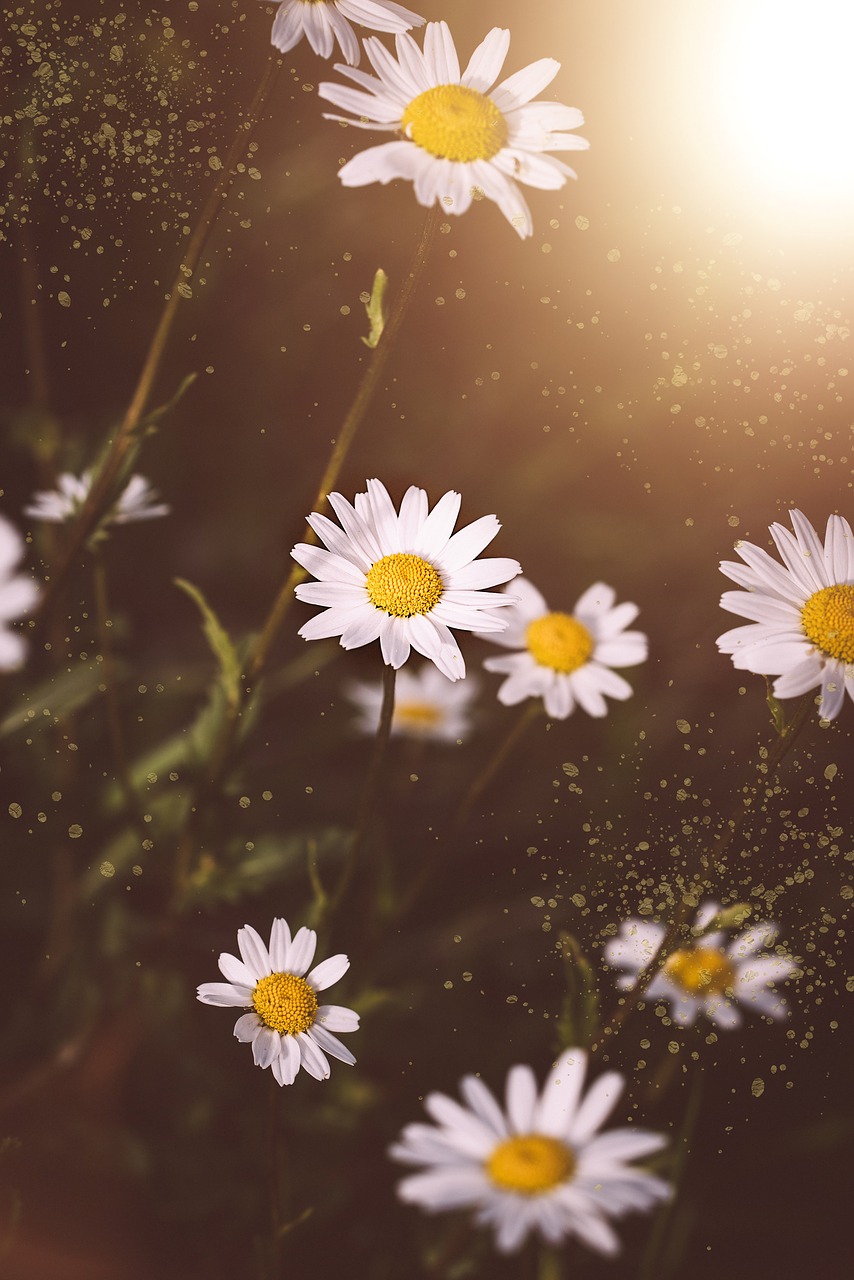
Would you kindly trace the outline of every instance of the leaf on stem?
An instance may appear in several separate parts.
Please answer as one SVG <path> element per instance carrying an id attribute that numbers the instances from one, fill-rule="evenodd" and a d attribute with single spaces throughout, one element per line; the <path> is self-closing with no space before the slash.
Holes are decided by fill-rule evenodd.
<path id="1" fill-rule="evenodd" d="M 203 619 L 203 630 L 210 647 L 218 662 L 222 687 L 229 705 L 235 706 L 239 699 L 241 667 L 236 648 L 211 607 L 207 602 L 199 589 L 184 579 L 174 579 L 175 584 L 191 598 L 199 609 Z"/>
<path id="2" fill-rule="evenodd" d="M 376 348 L 382 335 L 385 325 L 385 318 L 383 306 L 385 292 L 388 282 L 388 276 L 382 268 L 378 268 L 375 274 L 372 291 L 369 300 L 364 304 L 370 326 L 370 334 L 366 337 L 362 335 L 361 341 L 372 350 Z"/>
<path id="3" fill-rule="evenodd" d="M 562 931 L 557 942 L 557 948 L 563 960 L 564 976 L 566 989 L 561 1013 L 558 1022 L 558 1035 L 561 1050 L 573 1046 L 588 1047 L 595 1037 L 599 1021 L 598 996 L 594 969 L 584 954 L 577 939 L 566 931 Z"/>
<path id="4" fill-rule="evenodd" d="M 765 679 L 766 685 L 766 701 L 771 713 L 772 723 L 777 734 L 781 737 L 785 736 L 786 729 L 785 716 L 783 708 L 781 704 L 774 696 L 772 691 L 773 687 L 772 683 L 766 675 Z"/>

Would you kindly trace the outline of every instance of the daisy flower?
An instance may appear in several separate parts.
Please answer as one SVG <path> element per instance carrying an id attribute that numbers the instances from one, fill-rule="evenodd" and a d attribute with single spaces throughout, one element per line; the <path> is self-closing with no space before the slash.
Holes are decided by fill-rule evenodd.
<path id="1" fill-rule="evenodd" d="M 397 678 L 391 729 L 392 734 L 419 740 L 455 742 L 464 737 L 470 728 L 469 707 L 477 691 L 474 679 L 452 684 L 431 663 L 414 675 L 402 670 Z M 347 689 L 348 696 L 359 710 L 358 728 L 364 733 L 375 736 L 379 724 L 383 697 L 382 683 L 351 682 Z"/>
<path id="2" fill-rule="evenodd" d="M 518 580 L 513 589 L 519 601 L 510 612 L 508 626 L 500 636 L 483 637 L 517 651 L 511 655 L 485 659 L 485 669 L 508 675 L 497 694 L 503 705 L 514 705 L 529 697 L 542 697 L 547 715 L 556 719 L 566 719 L 577 705 L 594 717 L 607 715 L 606 695 L 622 700 L 629 698 L 633 689 L 612 667 L 628 667 L 642 662 L 647 656 L 647 637 L 641 632 L 624 630 L 637 616 L 639 607 L 630 603 L 615 605 L 615 590 L 601 582 L 593 585 L 579 598 L 571 613 L 550 612 L 543 596 L 525 579 Z"/>
<path id="3" fill-rule="evenodd" d="M 298 543 L 291 556 L 320 581 L 296 586 L 296 595 L 301 601 L 326 607 L 298 631 L 307 640 L 339 636 L 342 647 L 352 649 L 379 639 L 384 663 L 398 669 L 408 660 L 411 647 L 432 661 L 452 681 L 465 676 L 464 661 L 450 628 L 472 631 L 501 631 L 507 623 L 492 613 L 513 603 L 512 596 L 483 590 L 511 579 L 522 570 L 515 560 L 501 558 L 475 559 L 501 528 L 495 515 L 484 516 L 452 534 L 460 507 L 460 495 L 450 490 L 428 514 L 427 492 L 412 485 L 405 494 L 398 513 L 381 481 L 367 480 L 367 493 L 355 495 L 355 506 L 335 492 L 328 499 L 342 526 L 315 512 L 307 521 L 328 550 Z"/>
<path id="4" fill-rule="evenodd" d="M 26 614 L 32 607 L 37 597 L 38 587 L 31 578 L 16 572 L 24 551 L 24 542 L 17 530 L 5 517 L 0 516 L 0 670 L 11 670 L 20 666 L 25 658 L 26 644 L 23 637 L 7 629 L 7 623 Z"/>
<path id="5" fill-rule="evenodd" d="M 722 908 L 717 902 L 707 901 L 698 909 L 693 930 L 696 942 L 672 952 L 643 992 L 647 1000 L 668 1000 L 673 1020 L 682 1026 L 692 1025 L 700 1012 L 722 1029 L 734 1028 L 742 1022 L 739 1004 L 774 1018 L 785 1016 L 786 1004 L 770 984 L 787 979 L 797 970 L 792 957 L 767 952 L 777 936 L 777 926 L 764 921 L 730 939 L 729 943 L 723 930 L 702 933 Z M 656 954 L 666 934 L 665 926 L 637 918 L 622 923 L 619 934 L 605 945 L 604 958 L 607 964 L 624 971 L 616 982 L 621 989 L 631 989 Z"/>
<path id="6" fill-rule="evenodd" d="M 24 514 L 33 519 L 54 523 L 63 523 L 75 517 L 87 499 L 92 484 L 93 472 L 87 471 L 78 477 L 70 473 L 63 473 L 57 478 L 57 490 L 35 492 L 30 505 L 24 508 Z M 102 528 L 110 524 L 122 524 L 161 517 L 169 514 L 170 509 L 168 505 L 155 502 L 158 496 L 143 476 L 136 474 L 131 476 L 121 494 L 102 522 Z"/>
<path id="7" fill-rule="evenodd" d="M 516 181 L 541 189 L 559 189 L 574 172 L 566 164 L 545 152 L 584 150 L 590 144 L 569 131 L 583 124 L 582 112 L 559 103 L 531 100 L 554 79 L 561 65 L 552 58 L 541 59 L 492 87 L 500 74 L 509 48 L 509 31 L 494 27 L 474 52 L 463 74 L 448 26 L 444 21 L 426 25 L 423 53 L 412 37 L 404 33 L 396 37 L 397 60 L 376 37 L 363 41 L 376 76 L 336 66 L 357 88 L 329 82 L 319 85 L 319 95 L 356 118 L 331 114 L 326 117 L 364 128 L 397 133 L 397 138 L 359 153 L 338 172 L 344 185 L 353 187 L 400 178 L 414 182 L 416 200 L 426 208 L 438 203 L 446 212 L 462 216 L 477 196 L 494 200 L 522 238 L 532 235 L 532 217 Z"/>
<path id="8" fill-rule="evenodd" d="M 828 721 L 838 716 L 846 692 L 854 699 L 854 538 L 848 521 L 832 514 L 827 523 L 824 545 L 806 516 L 794 509 L 789 513 L 795 534 L 776 522 L 769 530 L 783 562 L 783 566 L 762 549 L 745 542 L 736 543 L 735 550 L 745 563 L 721 562 L 721 571 L 747 591 L 726 591 L 721 598 L 721 608 L 751 620 L 749 625 L 736 627 L 717 638 L 718 650 L 732 656 L 734 668 L 777 677 L 772 690 L 776 698 L 797 697 L 816 687 L 822 691 L 818 715 Z"/>
<path id="9" fill-rule="evenodd" d="M 359 1017 L 352 1009 L 335 1005 L 318 1005 L 317 994 L 336 983 L 350 966 L 346 954 L 335 955 L 309 969 L 315 954 L 316 932 L 303 926 L 292 938 L 287 922 L 280 918 L 273 921 L 269 950 L 253 927 L 246 925 L 237 935 L 241 959 L 224 952 L 217 963 L 227 982 L 202 983 L 197 990 L 197 999 L 206 1004 L 250 1009 L 235 1022 L 234 1034 L 241 1043 L 251 1043 L 255 1064 L 263 1068 L 270 1066 L 279 1085 L 291 1085 L 301 1067 L 317 1080 L 329 1078 L 330 1068 L 326 1054 L 351 1065 L 357 1060 L 332 1032 L 349 1033 L 358 1029 Z"/>
<path id="10" fill-rule="evenodd" d="M 431 1212 L 463 1208 L 473 1208 L 476 1222 L 494 1229 L 497 1248 L 506 1254 L 517 1250 L 531 1232 L 538 1232 L 552 1246 L 574 1235 L 596 1252 L 613 1256 L 620 1249 L 617 1237 L 608 1220 L 633 1210 L 646 1211 L 671 1194 L 667 1183 L 627 1162 L 650 1155 L 665 1146 L 666 1137 L 635 1127 L 598 1132 L 619 1098 L 624 1083 L 622 1075 L 610 1071 L 599 1077 L 582 1097 L 587 1055 L 582 1049 L 569 1049 L 560 1056 L 538 1098 L 536 1078 L 528 1066 L 514 1066 L 507 1075 L 504 1109 L 477 1076 L 467 1076 L 459 1084 L 465 1107 L 440 1092 L 428 1095 L 424 1106 L 436 1125 L 409 1124 L 389 1153 L 397 1161 L 425 1167 L 399 1183 L 398 1196 Z"/>
<path id="11" fill-rule="evenodd" d="M 326 58 L 330 57 L 336 40 L 348 64 L 357 65 L 360 60 L 359 42 L 351 25 L 351 21 L 377 31 L 400 32 L 422 25 L 424 21 L 419 15 L 389 0 L 283 0 L 275 15 L 271 36 L 272 45 L 284 53 L 294 48 L 305 35 L 316 55 Z"/>

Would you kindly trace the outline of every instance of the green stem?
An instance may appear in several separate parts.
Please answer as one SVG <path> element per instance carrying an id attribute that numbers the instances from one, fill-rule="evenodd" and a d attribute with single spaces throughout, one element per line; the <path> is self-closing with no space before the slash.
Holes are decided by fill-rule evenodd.
<path id="1" fill-rule="evenodd" d="M 281 62 L 279 55 L 271 55 L 250 106 L 238 129 L 223 165 L 221 176 L 210 193 L 190 239 L 150 344 L 136 387 L 107 454 L 47 581 L 37 606 L 39 614 L 44 614 L 52 605 L 75 559 L 115 497 L 115 489 L 123 463 L 132 448 L 162 360 L 182 298 L 179 287 L 192 277 L 236 174 L 236 165 L 245 150 L 257 120 L 275 81 Z"/>
<path id="2" fill-rule="evenodd" d="M 102 660 L 103 681 L 105 694 L 107 726 L 117 778 L 123 794 L 128 815 L 138 828 L 143 829 L 142 817 L 138 798 L 134 789 L 129 768 L 118 699 L 115 660 L 111 634 L 112 622 L 109 615 L 106 566 L 104 556 L 100 548 L 95 548 L 94 553 L 94 589 L 97 621 Z"/>
<path id="3" fill-rule="evenodd" d="M 522 712 L 483 769 L 474 780 L 455 814 L 454 825 L 464 825 L 474 805 L 510 756 L 514 749 L 524 736 L 528 728 L 539 715 L 542 708 L 540 699 L 531 699 L 526 704 Z"/>
<path id="4" fill-rule="evenodd" d="M 386 664 L 383 669 L 383 697 L 380 718 L 368 773 L 360 804 L 353 836 L 348 850 L 342 875 L 334 892 L 319 913 L 324 924 L 328 925 L 343 901 L 349 888 L 363 854 L 379 794 L 392 726 L 395 698 L 396 669 Z"/>
<path id="5" fill-rule="evenodd" d="M 663 1205 L 654 1221 L 638 1275 L 638 1280 L 654 1280 L 661 1275 L 661 1258 L 678 1201 L 678 1192 L 690 1151 L 690 1144 L 699 1117 L 703 1088 L 702 1071 L 696 1070 L 693 1074 L 688 1100 L 679 1133 L 671 1148 L 673 1159 L 670 1172 L 674 1193 Z"/>

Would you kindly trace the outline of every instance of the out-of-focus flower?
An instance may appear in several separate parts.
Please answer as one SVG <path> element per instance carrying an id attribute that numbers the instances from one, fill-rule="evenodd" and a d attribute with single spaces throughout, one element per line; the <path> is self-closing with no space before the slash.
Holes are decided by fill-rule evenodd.
<path id="1" fill-rule="evenodd" d="M 702 934 L 721 909 L 717 902 L 707 901 L 698 909 L 693 930 L 701 934 L 692 945 L 673 951 L 642 993 L 647 1000 L 667 1000 L 671 1006 L 671 1018 L 680 1025 L 692 1025 L 700 1012 L 722 1029 L 734 1028 L 742 1022 L 739 1005 L 778 1019 L 785 1015 L 786 1003 L 771 985 L 789 978 L 797 969 L 791 956 L 767 953 L 778 933 L 777 926 L 764 921 L 728 940 L 722 929 Z M 623 990 L 632 988 L 661 946 L 666 930 L 661 924 L 633 918 L 622 923 L 619 934 L 605 945 L 604 958 L 607 964 L 623 971 L 616 983 Z"/>
<path id="2" fill-rule="evenodd" d="M 269 949 L 255 930 L 247 925 L 237 933 L 240 960 L 227 952 L 220 955 L 218 963 L 226 983 L 202 983 L 197 990 L 197 998 L 206 1004 L 251 1009 L 236 1020 L 234 1035 L 243 1043 L 252 1043 L 254 1062 L 263 1068 L 270 1066 L 279 1085 L 291 1085 L 301 1067 L 317 1080 L 329 1078 L 330 1070 L 327 1054 L 349 1064 L 356 1063 L 353 1055 L 332 1032 L 347 1033 L 358 1029 L 359 1015 L 343 1006 L 318 1004 L 317 994 L 336 983 L 350 967 L 347 955 L 335 955 L 309 969 L 316 949 L 316 932 L 304 927 L 299 929 L 292 939 L 287 922 L 280 918 L 273 920 Z"/>
<path id="3" fill-rule="evenodd" d="M 485 659 L 485 669 L 507 675 L 497 694 L 504 705 L 514 705 L 530 697 L 542 697 L 547 715 L 559 719 L 567 718 L 577 705 L 594 717 L 607 715 L 606 695 L 625 701 L 632 694 L 632 687 L 611 667 L 628 667 L 642 662 L 647 656 L 647 637 L 641 632 L 624 630 L 638 615 L 638 607 L 630 603 L 615 605 L 615 590 L 601 582 L 593 585 L 578 599 L 571 614 L 550 611 L 543 596 L 524 578 L 512 585 L 519 602 L 508 612 L 509 624 L 502 634 L 483 637 L 502 646 L 520 651 L 510 655 Z"/>
<path id="4" fill-rule="evenodd" d="M 792 698 L 818 687 L 821 691 L 819 717 L 829 720 L 840 714 L 846 692 L 854 699 L 854 537 L 848 521 L 834 514 L 828 518 L 824 546 L 810 522 L 798 509 L 789 512 L 795 535 L 776 522 L 769 529 L 784 564 L 780 564 L 764 550 L 742 541 L 734 548 L 745 563 L 721 562 L 721 571 L 747 591 L 726 591 L 721 598 L 721 608 L 751 620 L 749 625 L 736 627 L 717 638 L 718 650 L 731 656 L 735 668 L 765 675 L 777 675 L 773 688 L 775 698 Z"/>
<path id="5" fill-rule="evenodd" d="M 415 674 L 402 670 L 397 677 L 391 734 L 417 739 L 455 742 L 463 738 L 470 729 L 469 707 L 477 690 L 476 680 L 470 678 L 462 682 L 451 683 L 430 663 Z M 364 733 L 372 735 L 377 733 L 383 698 L 382 683 L 369 684 L 355 681 L 346 686 L 347 695 L 359 710 L 358 727 Z"/>
<path id="6" fill-rule="evenodd" d="M 350 22 L 378 31 L 399 33 L 422 25 L 424 21 L 419 15 L 389 0 L 283 0 L 275 15 L 271 36 L 271 43 L 284 54 L 306 37 L 314 52 L 324 58 L 330 58 L 336 40 L 347 63 L 357 65 L 360 60 L 359 42 Z"/>
<path id="7" fill-rule="evenodd" d="M 0 515 L 0 670 L 12 670 L 22 665 L 26 652 L 26 644 L 23 637 L 7 629 L 7 623 L 24 615 L 32 608 L 38 594 L 37 584 L 29 577 L 16 572 L 24 551 L 24 542 L 16 528 L 4 517 Z"/>
<path id="8" fill-rule="evenodd" d="M 584 150 L 589 142 L 570 132 L 584 123 L 581 111 L 558 103 L 531 100 L 553 80 L 561 64 L 551 58 L 541 59 L 492 87 L 500 74 L 509 48 L 509 31 L 495 27 L 477 47 L 462 75 L 454 42 L 445 21 L 426 25 L 423 52 L 407 33 L 396 36 L 397 60 L 377 38 L 363 41 L 376 77 L 336 65 L 358 88 L 327 81 L 319 86 L 319 95 L 356 118 L 328 115 L 358 127 L 393 132 L 402 136 L 359 153 L 338 171 L 343 184 L 352 187 L 401 178 L 413 182 L 417 201 L 426 208 L 438 203 L 444 212 L 461 216 L 476 198 L 485 197 L 495 202 L 522 238 L 532 235 L 532 216 L 516 182 L 543 189 L 559 189 L 575 172 L 548 152 Z"/>
<path id="9" fill-rule="evenodd" d="M 368 479 L 366 493 L 356 495 L 354 507 L 338 492 L 328 498 L 343 527 L 314 512 L 307 520 L 328 550 L 298 543 L 292 551 L 293 558 L 320 581 L 296 586 L 297 598 L 325 609 L 301 628 L 299 634 L 309 640 L 339 636 L 344 649 L 353 649 L 379 639 L 384 663 L 398 669 L 407 661 L 412 648 L 431 660 L 451 681 L 465 676 L 465 663 L 450 628 L 472 631 L 501 631 L 507 623 L 493 613 L 513 603 L 511 596 L 483 589 L 506 582 L 521 571 L 517 561 L 503 558 L 476 559 L 501 528 L 495 515 L 484 516 L 452 535 L 461 504 L 460 495 L 450 490 L 428 514 L 427 492 L 412 485 L 404 495 L 398 515 L 382 482 Z"/>
<path id="10" fill-rule="evenodd" d="M 57 477 L 57 490 L 35 492 L 31 504 L 24 508 L 24 514 L 33 519 L 56 523 L 62 523 L 74 518 L 85 503 L 91 487 L 93 475 L 90 470 L 78 477 L 66 472 Z M 143 476 L 136 474 L 131 476 L 121 494 L 101 523 L 102 529 L 111 524 L 122 524 L 161 517 L 169 514 L 170 506 L 156 502 L 158 495 Z"/>
<path id="11" fill-rule="evenodd" d="M 619 1250 L 619 1241 L 608 1220 L 632 1211 L 647 1211 L 670 1194 L 668 1183 L 627 1162 L 653 1154 L 666 1144 L 666 1137 L 634 1126 L 598 1133 L 619 1098 L 624 1083 L 622 1075 L 610 1071 L 599 1077 L 581 1097 L 587 1061 L 585 1051 L 571 1048 L 560 1056 L 538 1098 L 536 1078 L 529 1066 L 514 1066 L 507 1075 L 504 1110 L 479 1078 L 467 1075 L 459 1084 L 465 1107 L 442 1093 L 429 1094 L 424 1106 L 436 1125 L 409 1124 L 389 1152 L 395 1160 L 425 1167 L 398 1184 L 399 1197 L 430 1212 L 473 1208 L 476 1222 L 494 1229 L 498 1250 L 507 1253 L 517 1250 L 531 1232 L 538 1232 L 553 1246 L 574 1235 L 598 1253 L 613 1255 Z"/>

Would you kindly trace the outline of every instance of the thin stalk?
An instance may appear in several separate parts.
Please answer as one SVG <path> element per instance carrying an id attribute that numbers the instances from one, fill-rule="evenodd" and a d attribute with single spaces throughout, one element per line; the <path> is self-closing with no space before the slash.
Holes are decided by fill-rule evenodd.
<path id="1" fill-rule="evenodd" d="M 529 727 L 538 716 L 541 710 L 540 699 L 531 699 L 526 704 L 522 712 L 483 769 L 474 780 L 455 814 L 454 825 L 462 825 L 467 819 L 474 805 L 510 756 L 517 745 L 523 738 Z"/>
<path id="2" fill-rule="evenodd" d="M 657 1280 L 661 1275 L 661 1258 L 678 1201 L 678 1192 L 690 1151 L 689 1146 L 699 1117 L 703 1088 L 702 1071 L 696 1070 L 693 1075 L 689 1096 L 678 1137 L 672 1147 L 674 1158 L 670 1172 L 674 1193 L 663 1205 L 653 1224 L 638 1275 L 638 1280 Z"/>
<path id="3" fill-rule="evenodd" d="M 647 965 L 639 974 L 632 988 L 626 992 L 604 1026 L 596 1042 L 590 1047 L 593 1053 L 616 1033 L 638 1004 L 640 996 L 683 939 L 685 927 L 694 910 L 691 889 L 707 887 L 702 874 L 712 860 L 720 866 L 735 837 L 743 826 L 757 796 L 776 771 L 790 750 L 814 707 L 815 697 L 812 691 L 804 697 L 791 721 L 780 732 L 774 745 L 757 767 L 761 780 L 750 779 L 742 789 L 743 799 L 712 846 L 711 855 L 701 851 L 699 863 L 683 893 L 682 901 L 665 933 L 661 944 Z"/>
<path id="4" fill-rule="evenodd" d="M 51 606 L 76 557 L 94 530 L 114 495 L 113 491 L 122 465 L 132 447 L 164 355 L 182 297 L 179 287 L 194 275 L 204 249 L 236 174 L 236 164 L 245 150 L 255 125 L 274 83 L 282 60 L 275 54 L 269 58 L 262 77 L 245 117 L 239 126 L 223 165 L 221 175 L 210 193 L 192 233 L 148 349 L 138 380 L 123 418 L 112 440 L 109 452 L 70 531 L 40 598 L 38 610 L 42 614 Z"/>
<path id="5" fill-rule="evenodd" d="M 127 812 L 134 824 L 142 828 L 142 819 L 139 801 L 132 783 L 118 699 L 115 658 L 111 632 L 112 624 L 109 613 L 106 564 L 102 549 L 94 548 L 94 587 L 96 614 L 101 652 L 108 732 L 118 781 L 124 796 Z"/>
<path id="6" fill-rule="evenodd" d="M 350 886 L 362 856 L 369 832 L 382 781 L 394 710 L 396 669 L 388 665 L 383 666 L 383 697 L 380 718 L 370 764 L 353 835 L 347 852 L 345 864 L 338 885 L 321 912 L 323 923 L 328 924 L 340 906 Z"/>
<path id="7" fill-rule="evenodd" d="M 412 264 L 378 343 L 374 350 L 354 399 L 343 423 L 317 490 L 312 510 L 319 511 L 333 488 L 356 433 L 364 417 L 393 346 L 417 284 L 423 271 L 438 222 L 439 213 L 434 206 L 428 214 Z M 253 686 L 261 674 L 271 648 L 294 597 L 294 588 L 305 576 L 305 570 L 294 564 L 279 592 L 251 652 L 248 667 L 248 683 Z M 310 544 L 316 542 L 316 534 L 307 524 L 302 539 Z"/>

